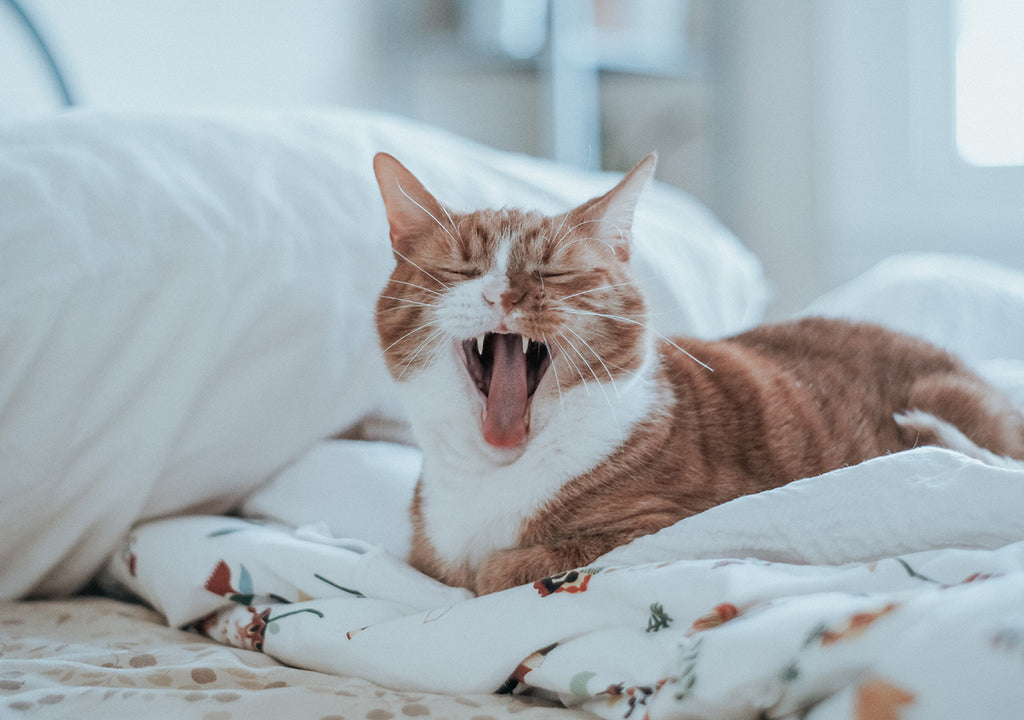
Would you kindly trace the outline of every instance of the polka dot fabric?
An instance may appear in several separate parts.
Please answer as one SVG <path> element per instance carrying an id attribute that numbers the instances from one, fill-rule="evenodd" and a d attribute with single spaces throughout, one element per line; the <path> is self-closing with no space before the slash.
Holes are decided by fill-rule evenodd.
<path id="1" fill-rule="evenodd" d="M 536 699 L 493 695 L 437 695 L 391 691 L 358 678 L 340 677 L 282 666 L 264 654 L 222 646 L 193 634 L 166 627 L 158 614 L 147 608 L 107 599 L 85 597 L 66 600 L 0 604 L 0 717 L 65 718 L 172 717 L 184 720 L 251 720 L 286 717 L 290 720 L 393 720 L 444 718 L 472 720 L 500 720 L 513 716 L 527 720 L 593 717 L 585 712 L 557 708 Z"/>

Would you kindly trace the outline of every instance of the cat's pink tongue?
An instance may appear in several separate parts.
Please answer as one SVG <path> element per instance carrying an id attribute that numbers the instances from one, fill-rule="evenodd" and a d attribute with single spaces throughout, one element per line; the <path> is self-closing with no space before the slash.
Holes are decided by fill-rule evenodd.
<path id="1" fill-rule="evenodd" d="M 525 416 L 528 402 L 526 357 L 522 350 L 522 339 L 517 335 L 496 334 L 494 338 L 493 362 L 490 385 L 483 420 L 483 435 L 488 444 L 500 447 L 514 447 L 524 440 L 527 429 Z"/>

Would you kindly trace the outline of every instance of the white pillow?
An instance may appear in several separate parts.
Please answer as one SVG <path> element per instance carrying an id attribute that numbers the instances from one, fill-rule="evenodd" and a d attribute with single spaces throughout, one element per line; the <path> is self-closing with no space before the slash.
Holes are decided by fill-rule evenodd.
<path id="1" fill-rule="evenodd" d="M 607 189 L 613 178 L 587 176 L 538 160 L 500 153 L 400 119 L 370 114 L 310 112 L 157 116 L 86 113 L 0 123 L 0 598 L 69 592 L 85 582 L 131 525 L 141 519 L 186 511 L 223 512 L 319 439 L 339 432 L 371 414 L 399 416 L 381 360 L 372 324 L 372 306 L 392 264 L 384 213 L 372 174 L 371 157 L 380 149 L 396 155 L 444 200 L 457 207 L 516 205 L 561 209 Z M 656 186 L 637 210 L 638 265 L 649 282 L 657 322 L 665 329 L 714 336 L 755 323 L 763 307 L 764 289 L 757 261 L 702 209 L 678 191 Z"/>
<path id="2" fill-rule="evenodd" d="M 977 365 L 994 360 L 1024 358 L 1024 273 L 976 257 L 950 254 L 908 253 L 887 258 L 862 275 L 827 293 L 811 304 L 803 314 L 852 318 L 881 324 L 925 339 L 957 354 L 970 364 Z"/>

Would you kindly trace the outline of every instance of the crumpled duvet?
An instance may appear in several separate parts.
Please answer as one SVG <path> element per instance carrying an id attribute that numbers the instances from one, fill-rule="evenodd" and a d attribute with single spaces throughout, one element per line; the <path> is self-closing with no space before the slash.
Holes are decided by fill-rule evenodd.
<path id="1" fill-rule="evenodd" d="M 314 519 L 324 504 L 310 498 L 310 524 L 295 528 L 247 519 L 203 516 L 162 519 L 135 527 L 107 568 L 105 582 L 146 599 L 174 625 L 188 626 L 230 645 L 262 651 L 289 665 L 365 678 L 392 688 L 443 693 L 498 692 L 543 694 L 608 718 L 1004 718 L 1020 716 L 1024 705 L 1024 470 L 991 467 L 950 451 L 922 447 L 735 500 L 611 552 L 588 567 L 481 598 L 440 584 L 416 572 L 379 544 L 336 538 Z"/>

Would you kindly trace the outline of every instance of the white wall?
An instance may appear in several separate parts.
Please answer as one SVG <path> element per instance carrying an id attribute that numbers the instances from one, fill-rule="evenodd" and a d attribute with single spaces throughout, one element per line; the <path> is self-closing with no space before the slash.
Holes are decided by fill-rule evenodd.
<path id="1" fill-rule="evenodd" d="M 707 19 L 698 25 L 710 48 L 710 74 L 693 79 L 606 75 L 601 85 L 606 168 L 625 169 L 652 148 L 660 151 L 659 179 L 685 188 L 704 201 L 761 257 L 776 294 L 772 315 L 784 316 L 892 251 L 932 249 L 972 251 L 1024 269 L 1024 171 L 976 172 L 948 158 L 919 162 L 934 147 L 943 147 L 942 123 L 931 122 L 950 102 L 935 79 L 949 75 L 927 26 L 950 7 L 944 0 L 705 0 L 694 5 Z M 470 62 L 441 36 L 426 44 L 415 33 L 444 20 L 444 3 L 361 0 L 22 0 L 51 37 L 83 105 L 154 109 L 202 106 L 346 105 L 398 111 L 504 149 L 542 155 L 547 151 L 544 86 L 537 73 Z M 6 6 L 0 5 L 0 114 L 52 109 L 55 100 L 24 36 L 16 30 Z"/>
<path id="2" fill-rule="evenodd" d="M 774 315 L 785 315 L 800 308 L 821 291 L 852 278 L 889 255 L 907 252 L 941 252 L 974 254 L 1024 271 L 1024 167 L 972 168 L 956 151 L 954 64 L 956 33 L 952 0 L 723 0 L 713 3 L 714 65 L 713 209 L 762 259 L 775 290 Z M 1024 67 L 1005 67 L 1004 72 L 1024 84 Z"/>
<path id="3" fill-rule="evenodd" d="M 726 0 L 712 3 L 712 165 L 713 190 L 710 204 L 722 220 L 761 258 L 773 292 L 772 315 L 784 316 L 801 308 L 828 286 L 815 206 L 817 199 L 814 185 L 815 141 L 813 12 L 807 0 Z"/>
<path id="4" fill-rule="evenodd" d="M 359 69 L 369 41 L 361 15 L 366 11 L 366 3 L 331 0 L 222 1 L 194 0 L 21 0 L 54 45 L 81 104 L 107 107 L 158 109 L 183 106 L 282 105 L 305 103 L 339 103 L 369 92 Z M 24 36 L 15 32 L 9 10 L 0 5 L 0 44 L 21 68 L 31 68 L 30 75 L 13 72 L 6 76 L 1 108 L 8 113 L 31 108 L 16 101 L 33 96 L 37 107 L 52 101 L 38 90 L 39 70 L 27 57 Z"/>
<path id="5" fill-rule="evenodd" d="M 430 38 L 415 35 L 423 28 L 445 23 L 445 5 L 431 0 L 398 3 L 373 0 L 177 0 L 21 0 L 51 40 L 80 104 L 94 107 L 140 109 L 223 106 L 343 105 L 397 111 L 503 149 L 541 155 L 550 151 L 546 113 L 550 110 L 544 78 L 535 70 L 501 67 L 444 40 L 443 30 Z M 697 79 L 616 75 L 602 80 L 601 116 L 605 122 L 606 168 L 626 169 L 653 149 L 661 152 L 660 179 L 684 187 L 705 200 L 709 194 L 706 87 Z M 53 109 L 56 99 L 22 32 L 13 27 L 5 7 L 0 6 L 0 67 L 9 68 L 0 87 L 0 113 Z M 590 168 L 601 169 L 601 157 L 594 156 Z"/>

